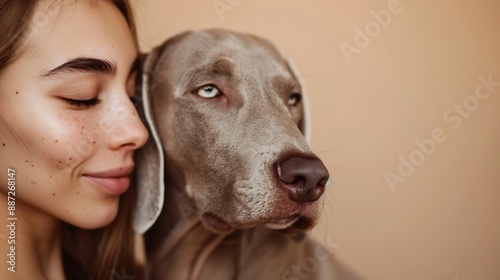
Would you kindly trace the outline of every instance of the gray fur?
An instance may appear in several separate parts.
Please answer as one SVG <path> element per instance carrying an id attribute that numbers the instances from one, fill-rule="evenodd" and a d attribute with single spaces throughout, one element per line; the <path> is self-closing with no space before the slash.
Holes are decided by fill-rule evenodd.
<path id="1" fill-rule="evenodd" d="M 301 83 L 286 61 L 271 43 L 259 37 L 222 30 L 187 32 L 173 37 L 154 50 L 145 61 L 144 74 L 147 78 L 146 107 L 141 114 L 151 114 L 150 129 L 158 132 L 165 159 L 165 204 L 156 224 L 145 235 L 150 279 L 191 279 L 197 256 L 211 241 L 220 237 L 220 242 L 204 262 L 198 279 L 238 280 L 263 279 L 351 279 L 344 268 L 322 247 L 302 233 L 317 223 L 321 211 L 322 199 L 302 205 L 289 199 L 286 192 L 277 185 L 274 169 L 277 161 L 287 153 L 316 158 L 299 128 L 303 128 L 303 103 L 291 107 L 286 102 L 291 92 L 302 92 Z M 218 85 L 226 97 L 213 99 L 203 99 L 192 92 L 198 87 L 210 83 Z M 173 248 L 165 252 L 160 249 L 169 237 L 194 218 L 194 226 L 182 236 Z M 203 217 L 203 213 L 209 213 L 224 221 L 233 230 L 221 232 Z M 297 214 L 298 219 L 284 229 L 278 220 Z M 300 272 L 295 269 L 313 259 L 319 266 Z M 142 162 L 138 169 L 148 168 L 148 162 Z M 155 145 L 151 140 L 147 145 Z"/>

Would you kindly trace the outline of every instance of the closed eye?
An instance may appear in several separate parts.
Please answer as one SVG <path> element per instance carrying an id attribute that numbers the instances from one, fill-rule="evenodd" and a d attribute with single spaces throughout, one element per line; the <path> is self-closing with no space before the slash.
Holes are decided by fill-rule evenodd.
<path id="1" fill-rule="evenodd" d="M 77 109 L 87 109 L 97 105 L 102 101 L 97 97 L 94 98 L 86 100 L 78 100 L 74 99 L 62 98 L 64 101 L 73 107 Z"/>

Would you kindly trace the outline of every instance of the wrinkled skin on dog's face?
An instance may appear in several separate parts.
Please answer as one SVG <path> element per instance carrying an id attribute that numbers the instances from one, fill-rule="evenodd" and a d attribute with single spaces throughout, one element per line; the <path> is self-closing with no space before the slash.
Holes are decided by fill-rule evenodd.
<path id="1" fill-rule="evenodd" d="M 162 47 L 156 63 L 152 69 L 149 84 L 152 105 L 166 160 L 167 185 L 172 184 L 182 188 L 194 202 L 201 218 L 209 230 L 219 233 L 228 233 L 235 229 L 246 229 L 262 224 L 272 229 L 307 229 L 316 224 L 322 199 L 306 203 L 296 202 L 290 199 L 286 191 L 280 187 L 276 172 L 276 163 L 285 156 L 298 154 L 314 158 L 304 137 L 298 127 L 303 113 L 300 84 L 286 62 L 269 42 L 254 36 L 213 30 L 209 31 L 184 33 L 167 41 Z"/>

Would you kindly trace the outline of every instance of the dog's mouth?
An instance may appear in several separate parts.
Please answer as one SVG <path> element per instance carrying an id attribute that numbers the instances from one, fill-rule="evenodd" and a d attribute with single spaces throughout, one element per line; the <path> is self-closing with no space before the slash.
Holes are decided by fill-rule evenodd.
<path id="1" fill-rule="evenodd" d="M 209 212 L 204 212 L 201 216 L 202 221 L 215 233 L 222 234 L 228 234 L 236 230 L 244 230 L 252 228 L 261 225 L 271 230 L 281 231 L 285 233 L 294 229 L 299 230 L 307 230 L 311 228 L 315 225 L 315 219 L 297 214 L 282 218 L 268 219 L 264 220 L 266 221 L 248 224 L 231 225 L 223 219 Z"/>
<path id="2" fill-rule="evenodd" d="M 236 230 L 246 230 L 260 226 L 271 230 L 283 232 L 306 231 L 311 229 L 317 223 L 321 206 L 319 202 L 315 201 L 310 203 L 298 203 L 285 199 L 275 201 L 267 211 L 252 211 L 250 210 L 238 212 L 238 215 L 228 215 L 223 211 L 211 211 L 211 209 L 200 209 L 201 219 L 206 228 L 210 231 L 217 234 L 229 234 Z"/>
<path id="3" fill-rule="evenodd" d="M 265 227 L 272 230 L 280 230 L 285 229 L 291 226 L 300 218 L 299 215 L 292 215 L 292 216 L 277 220 L 274 220 L 270 222 L 264 224 Z"/>

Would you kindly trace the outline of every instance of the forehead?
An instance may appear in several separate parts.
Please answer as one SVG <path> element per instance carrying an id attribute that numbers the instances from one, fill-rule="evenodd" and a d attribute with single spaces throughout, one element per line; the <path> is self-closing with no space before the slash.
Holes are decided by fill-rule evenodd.
<path id="1" fill-rule="evenodd" d="M 125 19 L 119 10 L 110 1 L 74 0 L 55 0 L 47 1 L 41 0 L 38 5 L 32 17 L 25 39 L 22 57 L 39 61 L 51 65 L 61 64 L 69 59 L 82 56 L 100 58 L 117 61 L 129 56 L 136 57 L 135 45 L 132 36 Z"/>
<path id="2" fill-rule="evenodd" d="M 288 66 L 286 61 L 272 44 L 266 40 L 255 36 L 224 31 L 202 31 L 192 33 L 179 39 L 166 49 L 161 67 L 176 67 L 176 73 L 181 74 L 190 70 L 194 67 L 202 67 L 211 68 L 215 71 L 219 71 L 228 70 L 236 74 L 262 78 L 267 77 L 273 79 L 277 77 L 288 80 L 296 80 Z"/>

